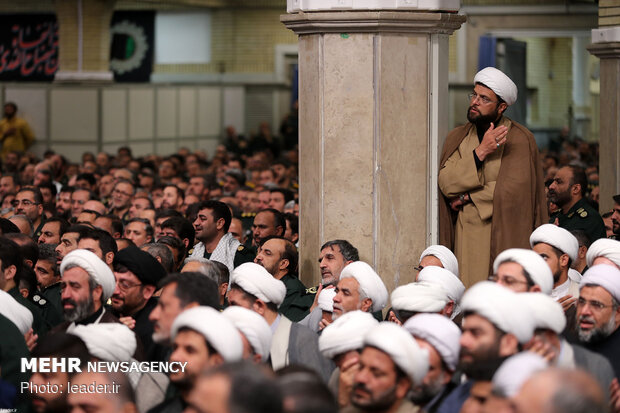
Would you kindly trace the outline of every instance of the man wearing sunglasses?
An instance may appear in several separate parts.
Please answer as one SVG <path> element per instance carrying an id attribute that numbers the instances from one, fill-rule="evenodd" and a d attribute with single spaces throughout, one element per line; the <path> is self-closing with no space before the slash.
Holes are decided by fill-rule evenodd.
<path id="1" fill-rule="evenodd" d="M 516 247 L 529 248 L 529 236 L 534 228 L 548 221 L 547 215 L 542 168 L 533 134 L 523 126 L 507 118 L 504 114 L 508 107 L 517 101 L 517 87 L 511 79 L 498 69 L 487 67 L 476 74 L 467 114 L 468 123 L 453 130 L 446 138 L 440 162 L 439 185 L 442 195 L 440 199 L 440 243 L 454 250 L 458 260 L 461 278 L 466 287 L 488 277 L 491 261 L 503 250 Z"/>

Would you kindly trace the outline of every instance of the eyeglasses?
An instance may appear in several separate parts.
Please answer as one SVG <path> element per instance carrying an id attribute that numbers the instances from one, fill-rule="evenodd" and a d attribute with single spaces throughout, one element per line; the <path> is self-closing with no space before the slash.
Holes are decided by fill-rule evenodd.
<path id="1" fill-rule="evenodd" d="M 517 284 L 524 284 L 528 285 L 529 283 L 528 281 L 524 281 L 518 280 L 513 277 L 509 276 L 501 277 L 497 274 L 493 274 L 488 277 L 488 281 L 500 283 L 508 287 L 510 287 Z"/>
<path id="2" fill-rule="evenodd" d="M 494 101 L 485 96 L 479 95 L 478 94 L 474 92 L 467 95 L 469 100 L 472 101 L 474 101 L 478 99 L 484 104 L 494 103 L 498 103 Z"/>
<path id="3" fill-rule="evenodd" d="M 577 305 L 578 307 L 582 307 L 586 305 L 587 304 L 590 308 L 596 312 L 601 311 L 606 308 L 611 307 L 615 307 L 612 305 L 606 305 L 598 301 L 594 300 L 584 300 L 586 299 L 580 297 L 577 301 Z"/>
<path id="4" fill-rule="evenodd" d="M 38 205 L 38 203 L 33 201 L 27 200 L 14 200 L 10 202 L 13 207 L 17 207 L 21 204 L 27 207 L 34 205 Z"/>
<path id="5" fill-rule="evenodd" d="M 126 291 L 132 288 L 143 285 L 142 283 L 132 283 L 128 281 L 124 280 L 119 280 L 121 281 L 117 281 L 117 285 L 118 285 L 120 290 L 125 291 Z"/>
<path id="6" fill-rule="evenodd" d="M 115 188 L 112 192 L 112 193 L 117 194 L 124 195 L 122 196 L 130 197 L 134 195 L 126 192 L 116 189 Z"/>

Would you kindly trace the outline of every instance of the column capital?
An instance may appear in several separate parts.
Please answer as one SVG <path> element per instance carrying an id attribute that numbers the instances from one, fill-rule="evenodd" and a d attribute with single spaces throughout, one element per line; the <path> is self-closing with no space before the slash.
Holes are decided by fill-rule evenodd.
<path id="1" fill-rule="evenodd" d="M 620 58 L 620 42 L 603 42 L 599 43 L 595 43 L 588 45 L 587 49 L 591 54 L 601 59 Z"/>
<path id="2" fill-rule="evenodd" d="M 329 33 L 402 33 L 451 34 L 461 26 L 466 20 L 466 16 L 454 13 L 438 12 L 392 11 L 333 11 L 331 12 L 303 12 L 281 15 L 280 19 L 283 24 L 298 35 Z"/>

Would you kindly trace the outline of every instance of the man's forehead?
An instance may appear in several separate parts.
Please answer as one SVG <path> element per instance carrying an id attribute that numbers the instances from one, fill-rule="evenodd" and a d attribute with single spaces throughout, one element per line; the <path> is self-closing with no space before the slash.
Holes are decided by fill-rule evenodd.
<path id="1" fill-rule="evenodd" d="M 493 90 L 484 85 L 480 83 L 476 83 L 474 87 L 475 92 L 479 95 L 487 96 L 488 97 L 492 99 L 498 99 L 498 97 Z"/>
<path id="2" fill-rule="evenodd" d="M 140 280 L 138 278 L 134 273 L 127 269 L 127 272 L 122 272 L 114 271 L 114 275 L 117 280 L 127 280 L 132 281 L 140 284 Z"/>
<path id="3" fill-rule="evenodd" d="M 586 285 L 580 289 L 580 296 L 586 299 L 597 300 L 603 302 L 607 302 L 612 301 L 612 295 L 604 288 L 600 286 L 596 285 Z"/>
<path id="4" fill-rule="evenodd" d="M 280 252 L 283 251 L 284 247 L 284 240 L 278 239 L 271 239 L 262 244 L 261 249 L 264 250 L 266 249 L 272 251 L 276 252 Z"/>
<path id="5" fill-rule="evenodd" d="M 326 255 L 330 253 L 331 253 L 337 256 L 341 256 L 342 258 L 342 254 L 339 246 L 337 245 L 330 245 L 328 246 L 327 246 L 321 250 L 321 255 Z"/>
<path id="6" fill-rule="evenodd" d="M 63 234 L 61 239 L 75 240 L 76 239 L 80 236 L 79 235 L 77 232 L 67 232 Z"/>

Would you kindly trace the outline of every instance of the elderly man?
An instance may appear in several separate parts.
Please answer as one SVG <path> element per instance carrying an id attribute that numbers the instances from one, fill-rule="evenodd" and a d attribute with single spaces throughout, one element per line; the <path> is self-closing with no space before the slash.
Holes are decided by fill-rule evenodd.
<path id="1" fill-rule="evenodd" d="M 157 304 L 157 300 L 154 296 L 158 284 L 166 275 L 166 271 L 154 257 L 134 246 L 130 246 L 118 252 L 114 259 L 114 275 L 117 283 L 111 298 L 111 306 L 115 314 L 127 325 L 134 330 L 144 347 L 145 356 L 149 359 L 155 358 L 159 351 L 152 339 L 153 329 L 153 323 L 148 317 Z"/>
<path id="2" fill-rule="evenodd" d="M 315 370 L 326 382 L 333 369 L 333 365 L 321 356 L 318 347 L 318 338 L 316 334 L 305 327 L 295 323 L 278 313 L 278 308 L 284 300 L 286 293 L 286 288 L 282 282 L 276 279 L 257 263 L 245 263 L 236 268 L 231 274 L 230 281 L 231 288 L 228 292 L 228 300 L 231 306 L 238 305 L 252 310 L 260 314 L 272 328 L 273 336 L 270 353 L 271 365 L 275 370 L 290 364 L 300 364 Z"/>
<path id="3" fill-rule="evenodd" d="M 412 404 L 406 397 L 411 389 L 422 382 L 429 369 L 429 360 L 427 351 L 422 349 L 408 332 L 401 327 L 392 323 L 384 322 L 371 329 L 364 337 L 364 347 L 361 353 L 359 370 L 354 377 L 353 388 L 351 396 L 351 406 L 340 411 L 344 413 L 357 412 L 388 412 L 411 413 L 419 411 L 419 407 Z"/>
<path id="4" fill-rule="evenodd" d="M 463 297 L 461 304 L 464 314 L 460 342 L 459 369 L 465 373 L 468 380 L 455 389 L 444 401 L 439 408 L 438 412 L 459 412 L 463 404 L 468 397 L 473 385 L 476 380 L 489 382 L 504 358 L 520 352 L 522 346 L 530 341 L 534 333 L 535 323 L 528 307 L 524 305 L 519 295 L 501 285 L 490 282 L 480 282 L 469 289 Z"/>
<path id="5" fill-rule="evenodd" d="M 567 323 L 564 311 L 561 305 L 549 296 L 539 293 L 526 293 L 520 296 L 534 317 L 535 327 L 534 339 L 525 347 L 532 351 L 541 351 L 553 366 L 568 368 L 578 367 L 593 375 L 604 389 L 608 389 L 615 375 L 611 365 L 605 357 L 584 348 L 576 344 L 569 344 L 562 336 Z"/>
<path id="6" fill-rule="evenodd" d="M 436 314 L 419 314 L 409 319 L 403 326 L 413 336 L 420 347 L 427 350 L 429 354 L 429 371 L 421 383 L 415 385 L 410 394 L 410 399 L 416 404 L 422 407 L 425 412 L 430 413 L 435 412 L 444 399 L 456 386 L 452 378 L 456 370 L 459 356 L 461 331 L 454 322 L 443 316 Z"/>
<path id="7" fill-rule="evenodd" d="M 600 239 L 591 244 L 586 255 L 587 265 L 590 267 L 601 263 L 615 266 L 620 269 L 620 241 L 609 239 Z"/>
<path id="8" fill-rule="evenodd" d="M 598 264 L 589 269 L 582 278 L 580 285 L 580 295 L 577 302 L 576 322 L 579 340 L 587 349 L 605 356 L 609 361 L 614 369 L 616 377 L 620 377 L 620 333 L 618 329 L 620 325 L 620 269 L 604 264 Z"/>
<path id="9" fill-rule="evenodd" d="M 458 259 L 461 278 L 467 287 L 488 276 L 490 264 L 501 251 L 513 247 L 527 247 L 529 235 L 534 228 L 547 221 L 547 215 L 542 168 L 535 139 L 531 132 L 521 125 L 503 116 L 506 109 L 517 100 L 517 87 L 511 79 L 498 69 L 487 67 L 476 74 L 467 115 L 469 123 L 453 130 L 446 139 L 441 157 L 439 176 L 439 186 L 442 193 L 440 200 L 440 243 L 454 250 Z"/>
<path id="10" fill-rule="evenodd" d="M 240 333 L 243 343 L 243 358 L 258 363 L 268 363 L 272 337 L 272 333 L 269 325 L 264 318 L 254 311 L 238 306 L 232 306 L 225 309 L 222 313 L 226 318 L 230 320 Z"/>
<path id="11" fill-rule="evenodd" d="M 541 257 L 536 252 L 529 250 L 517 248 L 513 248 L 502 252 L 498 255 L 493 264 L 494 274 L 488 279 L 517 292 L 534 292 L 539 291 L 547 294 L 551 293 L 553 286 L 553 275 L 550 268 Z"/>
<path id="12" fill-rule="evenodd" d="M 62 261 L 60 269 L 62 277 L 62 291 L 61 295 L 64 315 L 66 321 L 55 328 L 55 330 L 62 331 L 70 330 L 77 324 L 85 324 L 107 322 L 119 322 L 117 318 L 103 306 L 115 291 L 115 280 L 114 275 L 108 266 L 92 252 L 81 249 L 76 249 L 65 256 Z"/>
<path id="13" fill-rule="evenodd" d="M 376 313 L 381 311 L 385 307 L 388 297 L 387 289 L 378 274 L 367 263 L 360 261 L 356 261 L 346 266 L 342 271 L 336 289 L 336 294 L 334 298 L 333 315 L 334 319 L 347 312 L 357 310 Z"/>
<path id="14" fill-rule="evenodd" d="M 333 360 L 337 367 L 329 381 L 329 385 L 333 393 L 337 395 L 339 407 L 349 406 L 354 376 L 359 370 L 359 358 L 363 345 L 364 336 L 373 328 L 377 326 L 378 322 L 371 314 L 360 311 L 352 311 L 345 314 L 324 329 L 319 338 L 319 349 L 324 357 Z"/>
<path id="15" fill-rule="evenodd" d="M 314 295 L 306 294 L 306 288 L 296 275 L 298 260 L 298 253 L 294 244 L 290 241 L 281 237 L 268 237 L 260 243 L 254 262 L 262 266 L 275 278 L 283 282 L 286 287 L 287 292 L 284 300 L 279 308 L 279 312 L 294 322 L 300 321 L 308 314 L 308 310 L 313 303 Z"/>
<path id="16" fill-rule="evenodd" d="M 419 272 L 427 266 L 434 266 L 443 268 L 451 272 L 457 277 L 459 277 L 459 270 L 457 258 L 449 249 L 442 245 L 431 245 L 423 251 L 420 257 L 418 266 L 414 269 Z"/>
<path id="17" fill-rule="evenodd" d="M 200 242 L 194 246 L 192 257 L 202 257 L 223 263 L 228 267 L 230 272 L 236 267 L 243 263 L 254 260 L 254 254 L 246 248 L 228 232 L 232 216 L 230 210 L 226 204 L 218 201 L 204 201 L 199 204 L 197 217 L 193 224 L 196 231 L 195 237 Z"/>
<path id="18" fill-rule="evenodd" d="M 197 379 L 203 370 L 216 367 L 229 362 L 233 362 L 241 360 L 243 352 L 243 344 L 238 331 L 229 320 L 218 311 L 209 307 L 195 307 L 182 312 L 174 321 L 171 332 L 173 343 L 173 351 L 170 356 L 170 362 L 186 363 L 183 371 L 170 373 L 170 380 L 177 392 L 176 396 L 167 400 L 150 410 L 151 413 L 170 412 L 182 412 Z"/>

